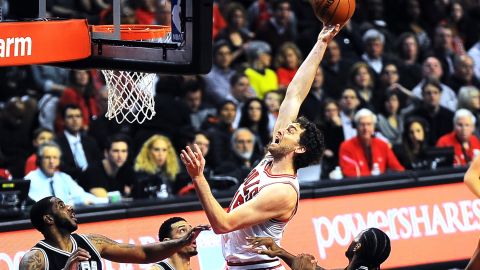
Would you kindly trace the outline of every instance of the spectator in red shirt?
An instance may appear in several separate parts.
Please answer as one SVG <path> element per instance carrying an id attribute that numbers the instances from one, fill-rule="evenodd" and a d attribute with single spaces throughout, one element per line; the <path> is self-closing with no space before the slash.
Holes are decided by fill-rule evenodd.
<path id="1" fill-rule="evenodd" d="M 381 173 L 385 173 L 389 169 L 396 171 L 404 171 L 404 167 L 399 162 L 387 143 L 379 139 L 374 137 L 375 127 L 377 120 L 375 115 L 369 109 L 361 109 L 355 114 L 354 119 L 357 131 L 357 136 L 350 139 L 344 142 L 340 145 L 339 158 L 339 162 L 343 175 L 349 177 L 369 176 L 376 162 Z"/>
<path id="2" fill-rule="evenodd" d="M 473 114 L 469 110 L 463 109 L 456 110 L 454 117 L 454 129 L 452 132 L 442 136 L 437 142 L 436 147 L 454 147 L 454 166 L 468 165 L 470 163 L 480 150 L 480 140 L 473 134 L 476 120 Z"/>
<path id="3" fill-rule="evenodd" d="M 91 74 L 85 70 L 72 70 L 70 74 L 72 85 L 64 90 L 60 99 L 58 106 L 58 112 L 61 112 L 64 106 L 71 104 L 77 105 L 81 110 L 83 118 L 83 129 L 87 131 L 91 119 L 96 118 L 99 114 L 99 110 L 98 105 L 95 99 L 96 90 L 93 83 Z M 63 119 L 60 114 L 57 114 L 56 124 L 55 127 L 57 132 L 60 133 L 64 131 L 64 124 Z"/>
<path id="4" fill-rule="evenodd" d="M 275 59 L 275 63 L 276 71 L 279 83 L 279 89 L 285 90 L 293 78 L 299 67 L 302 61 L 302 55 L 298 47 L 294 43 L 290 42 L 285 42 L 280 48 L 277 54 Z"/>

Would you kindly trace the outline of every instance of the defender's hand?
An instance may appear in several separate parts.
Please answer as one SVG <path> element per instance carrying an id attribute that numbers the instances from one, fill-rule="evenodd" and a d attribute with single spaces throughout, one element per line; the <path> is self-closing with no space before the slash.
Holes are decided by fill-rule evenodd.
<path id="1" fill-rule="evenodd" d="M 259 254 L 262 254 L 267 255 L 271 257 L 276 257 L 281 255 L 283 251 L 283 249 L 277 245 L 273 239 L 269 237 L 246 237 L 247 240 L 250 245 L 250 248 Z M 260 247 L 263 246 L 265 247 L 265 249 Z"/>
<path id="2" fill-rule="evenodd" d="M 314 257 L 312 255 L 308 254 L 299 254 L 294 260 L 292 264 L 292 270 L 315 270 L 316 268 L 316 261 Z"/>
<path id="3" fill-rule="evenodd" d="M 332 25 L 324 26 L 318 36 L 318 40 L 324 42 L 328 44 L 335 36 L 339 31 L 340 29 L 340 25 L 338 24 L 334 25 Z"/>
<path id="4" fill-rule="evenodd" d="M 210 225 L 199 225 L 194 227 L 181 238 L 182 243 L 183 243 L 186 245 L 188 245 L 195 241 L 199 234 L 203 231 L 209 230 L 211 229 Z"/>
<path id="5" fill-rule="evenodd" d="M 78 249 L 74 251 L 67 261 L 67 262 L 63 270 L 77 270 L 79 267 L 79 263 L 83 261 L 87 261 L 92 257 L 88 254 L 90 253 L 84 249 L 80 248 L 78 248 Z"/>
<path id="6" fill-rule="evenodd" d="M 205 165 L 205 160 L 202 154 L 200 149 L 197 144 L 194 144 L 195 151 L 192 151 L 192 150 L 188 145 L 184 151 L 183 149 L 180 155 L 181 159 L 185 166 L 190 177 L 195 181 L 199 176 L 203 175 L 203 173 Z"/>

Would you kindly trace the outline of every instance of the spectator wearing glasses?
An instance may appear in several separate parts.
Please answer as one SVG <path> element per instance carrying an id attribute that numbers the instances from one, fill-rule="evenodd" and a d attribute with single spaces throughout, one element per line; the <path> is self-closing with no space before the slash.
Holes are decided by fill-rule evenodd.
<path id="1" fill-rule="evenodd" d="M 255 150 L 255 145 L 256 139 L 253 133 L 249 129 L 245 128 L 238 128 L 233 134 L 231 140 L 231 153 L 229 157 L 216 169 L 216 173 L 231 176 L 237 179 L 245 179 L 246 177 L 254 166 L 255 161 L 259 159 L 262 156 L 257 152 Z"/>

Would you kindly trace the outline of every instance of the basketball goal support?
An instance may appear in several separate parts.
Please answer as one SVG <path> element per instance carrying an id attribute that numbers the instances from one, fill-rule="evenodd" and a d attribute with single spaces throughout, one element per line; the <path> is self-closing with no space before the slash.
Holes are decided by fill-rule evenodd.
<path id="1" fill-rule="evenodd" d="M 92 56 L 87 59 L 60 64 L 64 67 L 86 69 L 91 68 L 121 70 L 130 70 L 159 73 L 190 74 L 208 73 L 212 64 L 212 14 L 213 0 L 178 0 L 180 11 L 181 30 L 179 29 L 184 40 L 180 42 L 149 42 L 120 40 L 120 20 L 121 14 L 120 0 L 113 0 L 113 25 L 116 29 L 111 33 L 98 33 L 92 32 Z"/>

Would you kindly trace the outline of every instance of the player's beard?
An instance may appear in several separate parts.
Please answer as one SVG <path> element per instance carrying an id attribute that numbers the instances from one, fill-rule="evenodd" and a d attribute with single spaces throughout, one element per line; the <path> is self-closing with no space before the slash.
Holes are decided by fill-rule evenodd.
<path id="1" fill-rule="evenodd" d="M 277 144 L 275 145 L 269 144 L 267 148 L 268 152 L 276 159 L 282 158 L 292 151 L 295 150 L 285 145 Z"/>
<path id="2" fill-rule="evenodd" d="M 78 226 L 77 224 L 66 218 L 57 216 L 56 218 L 55 216 L 55 222 L 58 228 L 59 228 L 71 233 L 77 230 Z"/>

